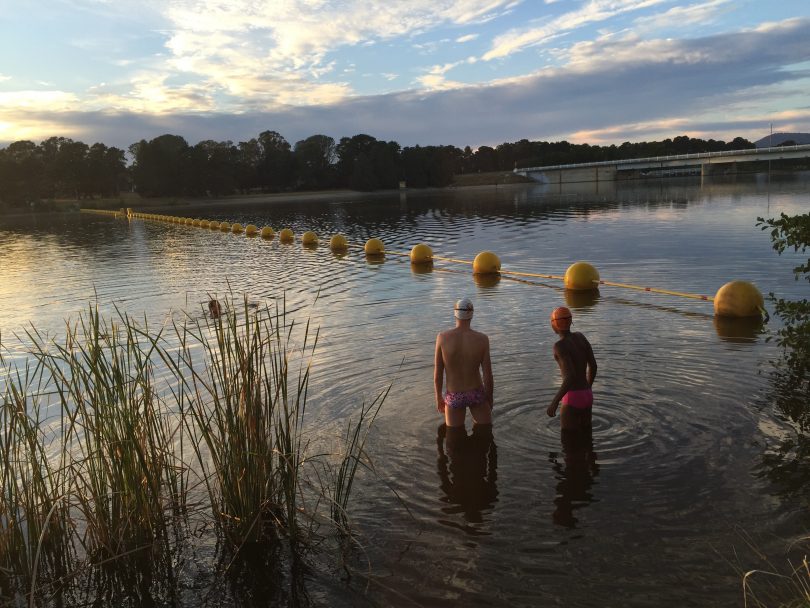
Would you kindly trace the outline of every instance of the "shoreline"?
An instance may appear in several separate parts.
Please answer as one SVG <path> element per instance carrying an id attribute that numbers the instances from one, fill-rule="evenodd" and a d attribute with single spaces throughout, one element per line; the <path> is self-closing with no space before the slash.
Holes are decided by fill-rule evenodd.
<path id="1" fill-rule="evenodd" d="M 159 211 L 165 213 L 182 210 L 206 209 L 219 206 L 242 205 L 271 205 L 329 201 L 338 203 L 345 203 L 372 198 L 382 198 L 409 195 L 414 197 L 438 193 L 514 189 L 521 189 L 541 183 L 505 172 L 494 172 L 485 174 L 456 175 L 456 182 L 446 187 L 411 188 L 364 191 L 341 189 L 245 194 L 236 194 L 214 197 L 195 198 L 183 197 L 168 197 L 142 198 L 136 193 L 121 193 L 120 197 L 101 199 L 56 199 L 43 202 L 50 208 L 37 210 L 7 208 L 6 212 L 0 211 L 0 219 L 5 219 L 67 213 L 77 213 L 80 209 L 115 210 L 127 208 L 143 212 Z M 794 175 L 806 170 L 773 170 L 770 174 L 775 176 Z"/>

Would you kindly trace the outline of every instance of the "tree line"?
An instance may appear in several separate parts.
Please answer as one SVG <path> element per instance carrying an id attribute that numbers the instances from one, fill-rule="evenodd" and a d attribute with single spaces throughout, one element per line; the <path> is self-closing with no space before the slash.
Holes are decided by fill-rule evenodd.
<path id="1" fill-rule="evenodd" d="M 127 165 L 125 151 L 99 143 L 90 145 L 64 137 L 52 137 L 37 145 L 28 140 L 18 141 L 0 150 L 0 202 L 13 205 L 57 198 L 115 197 L 123 190 L 133 190 L 146 197 L 173 196 L 219 196 L 238 193 L 347 188 L 363 191 L 397 188 L 403 180 L 411 188 L 449 186 L 457 174 L 512 170 L 516 168 L 752 148 L 754 143 L 739 137 L 729 142 L 681 136 L 661 141 L 629 143 L 607 146 L 523 140 L 491 147 L 422 146 L 402 147 L 396 142 L 380 140 L 364 133 L 337 140 L 322 134 L 313 135 L 292 145 L 276 131 L 265 131 L 246 142 L 204 140 L 192 146 L 181 136 L 168 134 L 129 145 L 131 164 Z"/>

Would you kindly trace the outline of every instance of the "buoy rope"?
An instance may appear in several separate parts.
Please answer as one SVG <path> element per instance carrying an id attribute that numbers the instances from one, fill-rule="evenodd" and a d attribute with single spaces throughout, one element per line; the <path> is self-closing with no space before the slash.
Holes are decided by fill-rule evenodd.
<path id="1" fill-rule="evenodd" d="M 436 260 L 445 261 L 454 263 L 458 263 L 470 265 L 474 263 L 471 261 L 458 259 L 438 256 L 433 256 L 433 259 Z"/>
<path id="2" fill-rule="evenodd" d="M 705 301 L 709 301 L 713 302 L 714 298 L 710 296 L 674 291 L 650 287 L 639 286 L 630 284 L 599 280 L 599 281 L 594 280 L 594 283 L 610 286 L 637 290 L 642 291 L 658 293 L 683 297 Z"/>
<path id="3" fill-rule="evenodd" d="M 705 301 L 713 302 L 714 298 L 710 296 L 637 285 L 611 281 L 599 280 L 593 280 L 595 286 L 602 285 L 675 296 Z M 502 269 L 499 274 L 515 277 L 526 277 L 565 281 L 565 277 L 560 275 L 526 272 Z M 469 265 L 473 265 L 473 261 L 441 256 L 432 256 L 431 260 Z M 410 257 L 411 253 L 394 251 L 383 249 L 381 254 L 405 257 Z M 81 211 L 105 213 L 112 215 L 117 215 L 121 212 L 102 210 L 81 209 Z M 365 245 L 355 243 L 347 243 L 346 248 L 365 250 Z M 767 311 L 760 307 L 760 311 L 767 322 L 769 317 Z M 132 214 L 137 218 L 142 214 Z"/>
<path id="4" fill-rule="evenodd" d="M 505 270 L 501 269 L 501 274 L 505 274 L 515 276 L 538 278 L 561 280 L 564 280 L 564 276 L 555 275 L 547 274 L 534 273 L 515 271 Z"/>

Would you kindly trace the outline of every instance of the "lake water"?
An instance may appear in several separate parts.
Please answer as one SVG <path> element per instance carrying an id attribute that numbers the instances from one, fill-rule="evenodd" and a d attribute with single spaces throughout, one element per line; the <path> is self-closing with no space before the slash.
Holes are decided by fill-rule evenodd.
<path id="1" fill-rule="evenodd" d="M 187 313 L 202 317 L 209 296 L 244 295 L 257 302 L 285 296 L 288 313 L 321 327 L 307 409 L 327 434 L 392 383 L 368 447 L 378 475 L 365 475 L 352 501 L 352 519 L 361 546 L 352 583 L 328 582 L 313 573 L 314 602 L 332 605 L 511 606 L 714 606 L 742 604 L 740 571 L 765 566 L 746 542 L 748 538 L 778 566 L 786 563 L 788 544 L 808 531 L 807 493 L 770 472 L 765 457 L 793 432 L 776 407 L 770 362 L 779 358 L 779 349 L 767 338 L 779 327 L 776 318 L 762 328 L 715 322 L 711 302 L 605 287 L 595 297 L 566 293 L 554 279 L 475 281 L 468 266 L 439 261 L 431 272 L 417 272 L 404 257 L 388 255 L 383 263 L 371 263 L 357 250 L 336 257 L 326 245 L 329 235 L 342 231 L 355 244 L 379 236 L 389 250 L 407 252 L 417 242 L 429 243 L 436 255 L 471 260 L 482 250 L 495 251 L 507 270 L 561 275 L 576 260 L 592 262 L 604 279 L 712 296 L 728 280 L 745 279 L 780 297 L 808 297 L 808 283 L 794 280 L 791 269 L 803 258 L 789 251 L 779 257 L 755 219 L 810 210 L 810 173 L 770 180 L 761 175 L 702 184 L 692 179 L 579 185 L 562 191 L 536 186 L 403 193 L 324 202 L 213 204 L 180 215 L 315 231 L 324 242 L 317 250 L 174 224 L 79 214 L 0 219 L 0 337 L 13 353 L 28 323 L 55 337 L 92 299 L 106 314 L 118 309 L 156 325 Z M 494 431 L 444 432 L 434 405 L 432 371 L 435 333 L 452 325 L 452 302 L 467 295 L 476 305 L 473 327 L 490 335 L 495 380 Z M 592 440 L 561 443 L 558 419 L 544 414 L 559 382 L 548 315 L 560 304 L 574 310 L 574 328 L 587 334 L 598 360 Z"/>

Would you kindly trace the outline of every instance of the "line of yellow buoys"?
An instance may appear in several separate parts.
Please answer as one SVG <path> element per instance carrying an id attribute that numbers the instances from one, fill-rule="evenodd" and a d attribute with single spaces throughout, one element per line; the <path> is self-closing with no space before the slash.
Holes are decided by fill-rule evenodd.
<path id="1" fill-rule="evenodd" d="M 577 262 L 568 267 L 564 275 L 558 275 L 513 271 L 502 269 L 499 257 L 491 251 L 482 251 L 471 261 L 433 255 L 432 247 L 423 243 L 416 244 L 409 253 L 386 250 L 383 241 L 377 238 L 371 238 L 363 245 L 349 243 L 343 234 L 335 234 L 329 241 L 329 248 L 335 252 L 344 252 L 351 248 L 362 249 L 369 258 L 380 258 L 389 255 L 408 257 L 412 265 L 424 267 L 432 264 L 436 261 L 471 265 L 475 275 L 501 275 L 559 280 L 563 282 L 565 289 L 575 291 L 594 291 L 601 285 L 675 296 L 713 302 L 715 315 L 721 317 L 743 318 L 767 316 L 764 307 L 764 298 L 756 286 L 747 281 L 735 280 L 722 285 L 714 297 L 703 295 L 603 280 L 594 266 L 586 262 Z M 271 241 L 276 234 L 272 227 L 266 226 L 260 229 L 254 223 L 243 226 L 238 223 L 219 222 L 212 220 L 135 212 L 130 209 L 115 211 L 81 209 L 85 212 L 187 225 L 249 236 L 258 236 Z M 319 243 L 318 235 L 311 231 L 306 231 L 299 237 L 304 247 L 316 247 Z M 295 242 L 295 233 L 289 228 L 284 228 L 277 233 L 280 243 L 289 244 Z"/>

